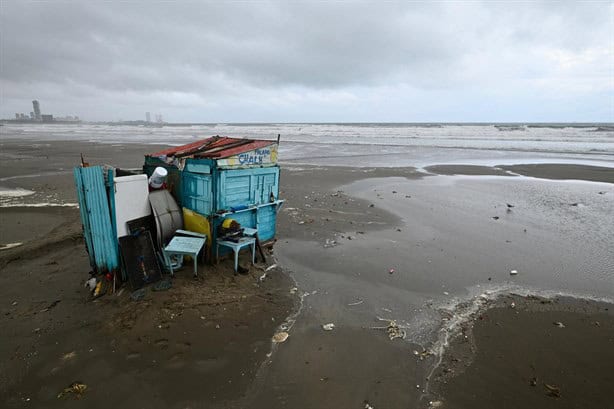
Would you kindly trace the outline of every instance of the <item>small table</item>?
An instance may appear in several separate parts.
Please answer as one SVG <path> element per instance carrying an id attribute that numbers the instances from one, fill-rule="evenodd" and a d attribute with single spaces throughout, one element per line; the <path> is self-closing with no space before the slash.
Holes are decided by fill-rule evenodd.
<path id="1" fill-rule="evenodd" d="M 252 258 L 252 265 L 255 261 L 255 253 L 256 239 L 252 237 L 241 237 L 238 242 L 229 241 L 223 240 L 216 240 L 216 263 L 219 263 L 219 249 L 220 245 L 228 247 L 232 249 L 234 253 L 234 269 L 236 273 L 238 269 L 238 255 L 241 248 L 251 246 Z"/>
<path id="2" fill-rule="evenodd" d="M 197 258 L 198 254 L 206 242 L 206 237 L 202 238 L 198 237 L 189 237 L 175 236 L 167 246 L 163 249 L 164 256 L 170 269 L 171 275 L 174 275 L 173 269 L 169 257 L 171 255 L 188 255 L 192 257 L 194 264 L 194 275 L 197 276 Z"/>

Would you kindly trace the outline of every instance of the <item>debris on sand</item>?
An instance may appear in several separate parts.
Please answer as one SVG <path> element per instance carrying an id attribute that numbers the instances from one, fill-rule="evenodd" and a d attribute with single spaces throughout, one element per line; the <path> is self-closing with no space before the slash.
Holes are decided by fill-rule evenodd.
<path id="1" fill-rule="evenodd" d="M 507 203 L 506 204 L 509 209 L 510 207 L 510 209 L 514 207 L 514 205 Z"/>
<path id="2" fill-rule="evenodd" d="M 272 341 L 275 343 L 282 343 L 286 341 L 289 336 L 288 332 L 282 331 L 277 333 L 272 337 Z"/>
<path id="3" fill-rule="evenodd" d="M 538 381 L 537 377 L 533 377 L 530 381 L 530 386 L 534 387 L 537 386 L 537 381 Z"/>
<path id="4" fill-rule="evenodd" d="M 323 330 L 327 331 L 331 331 L 335 328 L 335 324 L 333 323 L 329 323 L 327 324 L 323 324 L 322 326 Z"/>
<path id="5" fill-rule="evenodd" d="M 326 241 L 324 245 L 324 248 L 329 248 L 333 247 L 337 245 L 337 242 L 333 239 L 326 239 Z"/>
<path id="6" fill-rule="evenodd" d="M 397 338 L 405 339 L 407 334 L 404 330 L 399 327 L 395 320 L 384 319 L 377 317 L 378 321 L 385 321 L 389 324 L 385 327 L 370 327 L 373 329 L 386 330 L 388 334 L 390 340 L 393 340 Z"/>
<path id="7" fill-rule="evenodd" d="M 389 274 L 393 274 L 395 273 L 395 269 L 394 268 L 390 268 L 388 272 Z"/>
<path id="8" fill-rule="evenodd" d="M 443 402 L 438 400 L 436 401 L 430 401 L 429 404 L 429 409 L 432 409 L 439 408 L 443 407 Z"/>
<path id="9" fill-rule="evenodd" d="M 351 303 L 347 304 L 349 306 L 354 306 L 362 304 L 365 301 L 361 299 L 361 300 Z"/>
<path id="10" fill-rule="evenodd" d="M 493 216 L 492 219 L 497 220 L 499 219 L 499 216 Z"/>
<path id="11" fill-rule="evenodd" d="M 65 361 L 72 359 L 77 356 L 76 351 L 72 351 L 68 353 L 67 353 L 62 356 L 62 360 Z"/>
<path id="12" fill-rule="evenodd" d="M 513 276 L 518 274 L 518 271 L 516 270 L 511 270 L 510 272 L 510 276 L 511 275 Z"/>
<path id="13" fill-rule="evenodd" d="M 560 388 L 557 386 L 544 383 L 544 387 L 546 388 L 546 395 L 555 398 L 559 398 L 561 395 Z"/>
<path id="14" fill-rule="evenodd" d="M 164 279 L 166 280 L 162 280 L 155 284 L 153 288 L 153 291 L 165 291 L 171 288 L 172 288 L 172 281 L 169 279 Z"/>
<path id="15" fill-rule="evenodd" d="M 266 272 L 267 272 L 277 267 L 277 264 L 272 264 L 272 265 L 266 268 L 265 271 Z"/>
<path id="16" fill-rule="evenodd" d="M 428 357 L 431 356 L 435 355 L 433 351 L 426 349 L 425 349 L 421 352 L 420 352 L 416 350 L 413 351 L 413 354 L 418 357 L 419 357 L 420 360 L 423 360 Z"/>
<path id="17" fill-rule="evenodd" d="M 139 301 L 143 299 L 144 299 L 146 292 L 145 288 L 142 288 L 132 292 L 130 296 L 133 301 Z"/>
<path id="18" fill-rule="evenodd" d="M 565 328 L 565 325 L 561 322 L 553 322 L 553 326 L 554 325 L 557 327 L 561 328 Z"/>
<path id="19" fill-rule="evenodd" d="M 67 394 L 74 394 L 75 399 L 76 397 L 78 400 L 87 389 L 87 385 L 79 381 L 77 381 L 72 383 L 67 387 L 62 390 L 57 396 L 58 400 L 59 399 L 69 395 Z"/>

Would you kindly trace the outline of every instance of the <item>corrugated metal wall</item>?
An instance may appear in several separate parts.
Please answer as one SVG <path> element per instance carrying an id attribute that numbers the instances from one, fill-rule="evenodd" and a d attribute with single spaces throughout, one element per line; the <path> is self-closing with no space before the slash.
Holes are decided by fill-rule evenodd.
<path id="1" fill-rule="evenodd" d="M 109 206 L 109 200 L 102 167 L 96 166 L 84 168 L 74 168 L 74 175 L 85 239 L 90 259 L 90 264 L 100 272 L 113 271 L 117 269 L 119 264 L 118 245 L 116 237 L 114 233 Z"/>

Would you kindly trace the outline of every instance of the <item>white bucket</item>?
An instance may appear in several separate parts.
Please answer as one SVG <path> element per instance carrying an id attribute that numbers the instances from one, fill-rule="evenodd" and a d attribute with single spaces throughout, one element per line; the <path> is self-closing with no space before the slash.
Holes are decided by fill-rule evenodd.
<path id="1" fill-rule="evenodd" d="M 168 172 L 165 168 L 161 167 L 156 167 L 154 171 L 149 179 L 149 184 L 152 188 L 157 189 L 159 188 L 163 185 L 168 174 Z"/>

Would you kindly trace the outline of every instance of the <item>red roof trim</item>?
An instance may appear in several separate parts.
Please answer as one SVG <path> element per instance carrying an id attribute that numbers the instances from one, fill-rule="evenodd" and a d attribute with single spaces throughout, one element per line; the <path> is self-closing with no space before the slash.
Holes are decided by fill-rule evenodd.
<path id="1" fill-rule="evenodd" d="M 268 140 L 259 140 L 223 137 L 211 137 L 181 146 L 168 148 L 157 152 L 146 155 L 150 157 L 173 156 L 193 156 L 203 158 L 223 158 L 235 155 L 274 144 L 276 141 Z M 231 145 L 224 149 L 223 146 Z"/>

